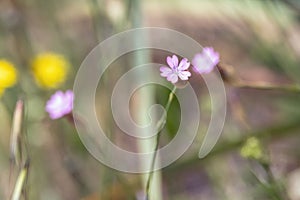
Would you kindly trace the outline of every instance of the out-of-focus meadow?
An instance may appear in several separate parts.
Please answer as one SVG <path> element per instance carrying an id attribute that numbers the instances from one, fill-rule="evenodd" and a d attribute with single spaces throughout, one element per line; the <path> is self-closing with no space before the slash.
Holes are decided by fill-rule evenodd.
<path id="1" fill-rule="evenodd" d="M 296 0 L 159 0 L 50 0 L 46 1 L 30 0 L 0 0 L 0 199 L 87 200 L 104 199 L 144 199 L 145 191 L 145 174 L 131 174 L 119 172 L 103 165 L 91 156 L 80 141 L 70 115 L 57 119 L 51 119 L 45 110 L 46 102 L 58 90 L 66 91 L 72 89 L 76 73 L 87 54 L 100 42 L 116 33 L 137 27 L 160 27 L 173 29 L 188 35 L 204 46 L 212 46 L 220 55 L 222 64 L 219 69 L 225 66 L 223 75 L 227 96 L 227 114 L 222 136 L 210 154 L 204 159 L 198 159 L 198 152 L 210 119 L 210 97 L 202 78 L 192 77 L 190 81 L 198 95 L 201 109 L 201 123 L 197 137 L 192 145 L 179 160 L 155 174 L 152 186 L 155 193 L 153 200 L 167 199 L 244 200 L 260 199 L 269 200 L 300 200 L 300 46 L 300 2 Z M 110 98 L 114 85 L 124 72 L 130 70 L 132 55 L 128 54 L 126 58 L 118 59 L 105 73 L 104 80 L 100 81 L 95 102 L 99 119 L 116 143 L 123 148 L 137 151 L 134 141 L 124 136 L 113 121 L 110 106 Z M 169 110 L 166 126 L 159 145 L 164 145 L 171 141 L 178 128 L 180 109 L 177 101 L 174 101 Z M 170 91 L 160 86 L 152 88 L 155 102 L 165 105 Z M 173 52 L 149 51 L 149 61 L 165 64 L 165 58 Z M 23 124 L 18 126 L 18 120 L 13 121 L 16 104 L 20 98 L 16 111 L 18 116 L 24 102 Z M 236 84 L 235 79 L 243 79 L 246 84 Z"/>

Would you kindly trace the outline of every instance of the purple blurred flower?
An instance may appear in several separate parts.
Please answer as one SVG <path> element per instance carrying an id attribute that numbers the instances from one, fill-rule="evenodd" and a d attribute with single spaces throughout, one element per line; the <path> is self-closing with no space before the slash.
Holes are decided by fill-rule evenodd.
<path id="1" fill-rule="evenodd" d="M 191 75 L 192 74 L 188 71 L 185 71 L 189 68 L 190 64 L 190 63 L 187 58 L 183 58 L 179 64 L 178 66 L 178 57 L 175 55 L 171 56 L 173 57 L 168 56 L 167 59 L 168 66 L 169 67 L 165 66 L 160 67 L 161 75 L 162 77 L 166 77 L 168 81 L 172 82 L 173 84 L 177 82 L 178 81 L 178 77 L 182 80 L 188 80 L 188 79 Z"/>
<path id="2" fill-rule="evenodd" d="M 201 74 L 206 74 L 211 72 L 215 66 L 219 63 L 220 59 L 219 57 L 219 53 L 214 51 L 213 47 L 204 47 L 202 53 L 200 53 L 195 55 L 192 61 L 194 71 Z"/>
<path id="3" fill-rule="evenodd" d="M 73 106 L 73 93 L 71 90 L 67 90 L 65 93 L 61 91 L 58 91 L 54 94 L 51 97 L 47 102 L 45 109 L 48 112 L 51 119 L 57 119 L 62 117 L 72 112 Z"/>

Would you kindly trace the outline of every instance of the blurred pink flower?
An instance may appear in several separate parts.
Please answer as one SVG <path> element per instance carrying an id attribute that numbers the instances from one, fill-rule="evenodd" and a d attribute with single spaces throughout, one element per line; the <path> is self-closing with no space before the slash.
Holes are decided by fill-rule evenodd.
<path id="1" fill-rule="evenodd" d="M 194 71 L 201 74 L 205 74 L 210 73 L 219 62 L 220 61 L 219 54 L 219 53 L 214 51 L 213 47 L 204 47 L 202 53 L 200 53 L 195 55 L 192 61 Z"/>
<path id="2" fill-rule="evenodd" d="M 188 71 L 185 71 L 189 68 L 190 64 L 190 63 L 187 58 L 183 58 L 179 64 L 178 66 L 178 57 L 175 55 L 171 56 L 173 57 L 168 56 L 167 59 L 168 66 L 169 67 L 165 66 L 160 67 L 161 75 L 162 77 L 166 77 L 168 81 L 172 82 L 173 84 L 177 82 L 178 81 L 178 77 L 182 80 L 188 80 L 188 79 L 191 75 L 192 74 Z"/>
<path id="3" fill-rule="evenodd" d="M 58 91 L 54 94 L 51 97 L 47 102 L 45 109 L 48 112 L 51 119 L 57 119 L 62 117 L 72 112 L 73 106 L 73 93 L 71 90 L 67 90 L 65 93 L 61 91 Z"/>

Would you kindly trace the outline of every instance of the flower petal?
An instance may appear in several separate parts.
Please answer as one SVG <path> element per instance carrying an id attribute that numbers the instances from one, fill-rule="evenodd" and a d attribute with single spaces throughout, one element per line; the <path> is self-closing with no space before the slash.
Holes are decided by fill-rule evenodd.
<path id="1" fill-rule="evenodd" d="M 180 63 L 178 67 L 178 69 L 184 71 L 182 70 L 187 70 L 189 68 L 190 64 L 190 61 L 189 63 L 187 58 L 183 58 Z"/>
<path id="2" fill-rule="evenodd" d="M 215 65 L 207 55 L 203 53 L 204 54 L 196 54 L 192 62 L 192 63 L 194 67 L 194 71 L 201 74 L 205 74 L 210 73 L 213 69 Z"/>
<path id="3" fill-rule="evenodd" d="M 53 94 L 48 102 L 47 101 L 46 107 L 46 111 L 54 109 L 57 107 L 58 107 L 63 103 L 63 99 L 64 95 L 62 91 L 57 91 L 54 95 Z"/>
<path id="4" fill-rule="evenodd" d="M 65 94 L 65 103 L 64 101 L 65 105 L 65 110 L 64 108 L 65 114 L 71 113 L 73 109 L 73 102 L 74 96 L 73 91 L 69 90 L 67 90 Z"/>
<path id="5" fill-rule="evenodd" d="M 173 74 L 170 74 L 167 78 L 167 80 L 173 83 L 176 83 L 178 81 L 178 77 L 177 74 L 171 73 Z"/>
<path id="6" fill-rule="evenodd" d="M 220 60 L 220 57 L 218 52 L 214 51 L 213 47 L 206 47 L 204 48 L 203 49 L 203 54 L 207 56 L 211 61 L 213 64 L 214 65 L 218 64 Z"/>
<path id="7" fill-rule="evenodd" d="M 50 118 L 52 119 L 56 119 L 60 118 L 64 116 L 64 114 L 60 112 L 52 112 L 50 113 L 49 114 Z"/>
<path id="8" fill-rule="evenodd" d="M 172 74 L 172 69 L 168 68 L 170 67 L 163 66 L 161 67 L 160 68 L 161 74 L 160 75 L 164 77 L 167 77 L 171 72 Z"/>
<path id="9" fill-rule="evenodd" d="M 178 67 L 178 57 L 175 55 L 173 55 L 172 58 L 172 60 L 174 67 Z"/>
<path id="10" fill-rule="evenodd" d="M 191 75 L 192 74 L 188 71 L 180 71 L 182 72 L 178 73 L 179 78 L 182 80 L 188 80 L 188 79 Z"/>
<path id="11" fill-rule="evenodd" d="M 51 119 L 56 119 L 62 117 L 67 114 L 71 113 L 73 108 L 73 92 L 70 90 L 69 90 L 64 93 L 62 91 L 58 91 L 54 94 L 51 97 L 47 102 L 45 110 L 48 112 Z"/>
<path id="12" fill-rule="evenodd" d="M 166 60 L 170 68 L 174 69 L 174 65 L 171 57 L 169 55 Z"/>

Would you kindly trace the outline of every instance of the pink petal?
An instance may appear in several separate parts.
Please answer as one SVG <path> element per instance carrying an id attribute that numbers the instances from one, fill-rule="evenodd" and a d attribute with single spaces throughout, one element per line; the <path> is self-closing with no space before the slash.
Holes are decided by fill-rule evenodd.
<path id="1" fill-rule="evenodd" d="M 167 62 L 169 66 L 169 67 L 173 69 L 174 67 L 174 65 L 171 57 L 169 56 L 168 55 L 166 62 L 167 60 Z"/>
<path id="2" fill-rule="evenodd" d="M 212 61 L 207 55 L 203 53 L 204 54 L 196 54 L 192 62 L 192 63 L 194 67 L 194 71 L 201 74 L 205 74 L 209 73 L 213 70 L 215 65 Z"/>
<path id="3" fill-rule="evenodd" d="M 46 108 L 45 108 L 47 112 L 48 112 L 51 119 L 56 119 L 61 117 L 72 112 L 73 106 L 73 92 L 70 90 L 69 90 L 64 93 L 61 91 L 56 92 L 54 95 L 53 94 L 48 102 L 47 100 Z"/>
<path id="4" fill-rule="evenodd" d="M 218 52 L 214 51 L 213 47 L 206 47 L 204 48 L 203 49 L 203 54 L 207 56 L 211 61 L 213 64 L 214 65 L 218 64 L 220 60 L 220 57 Z"/>
<path id="5" fill-rule="evenodd" d="M 167 78 L 167 80 L 173 83 L 176 83 L 178 80 L 178 76 L 175 74 L 170 74 Z"/>
<path id="6" fill-rule="evenodd" d="M 194 68 L 193 68 L 195 72 L 199 73 L 200 74 L 207 74 L 213 71 L 215 65 L 209 64 L 211 65 L 209 65 L 202 67 L 194 66 Z"/>
<path id="7" fill-rule="evenodd" d="M 178 66 L 178 57 L 175 55 L 173 55 L 172 57 L 172 61 L 175 68 L 176 67 Z"/>
<path id="8" fill-rule="evenodd" d="M 182 80 L 188 80 L 188 79 L 191 75 L 192 74 L 188 71 L 183 71 L 179 73 L 178 74 L 179 78 Z"/>
<path id="9" fill-rule="evenodd" d="M 59 91 L 57 92 L 53 95 L 51 97 L 49 101 L 47 101 L 46 107 L 46 111 L 50 111 L 50 113 L 52 109 L 54 109 L 58 107 L 62 104 L 63 100 L 63 96 L 64 96 L 63 92 Z"/>
<path id="10" fill-rule="evenodd" d="M 65 114 L 68 114 L 72 112 L 73 106 L 73 100 L 74 96 L 73 91 L 69 90 L 67 90 L 65 94 Z"/>
<path id="11" fill-rule="evenodd" d="M 51 113 L 49 113 L 50 118 L 52 119 L 56 119 L 60 118 L 64 116 L 64 114 L 60 112 L 55 112 L 57 113 L 53 112 Z"/>
<path id="12" fill-rule="evenodd" d="M 172 71 L 169 67 L 163 66 L 161 67 L 160 68 L 161 74 L 160 75 L 164 77 L 167 77 L 171 72 L 172 74 Z"/>
<path id="13" fill-rule="evenodd" d="M 189 68 L 190 64 L 191 63 L 189 63 L 187 58 L 183 58 L 180 63 L 178 67 L 179 70 L 187 70 Z"/>

